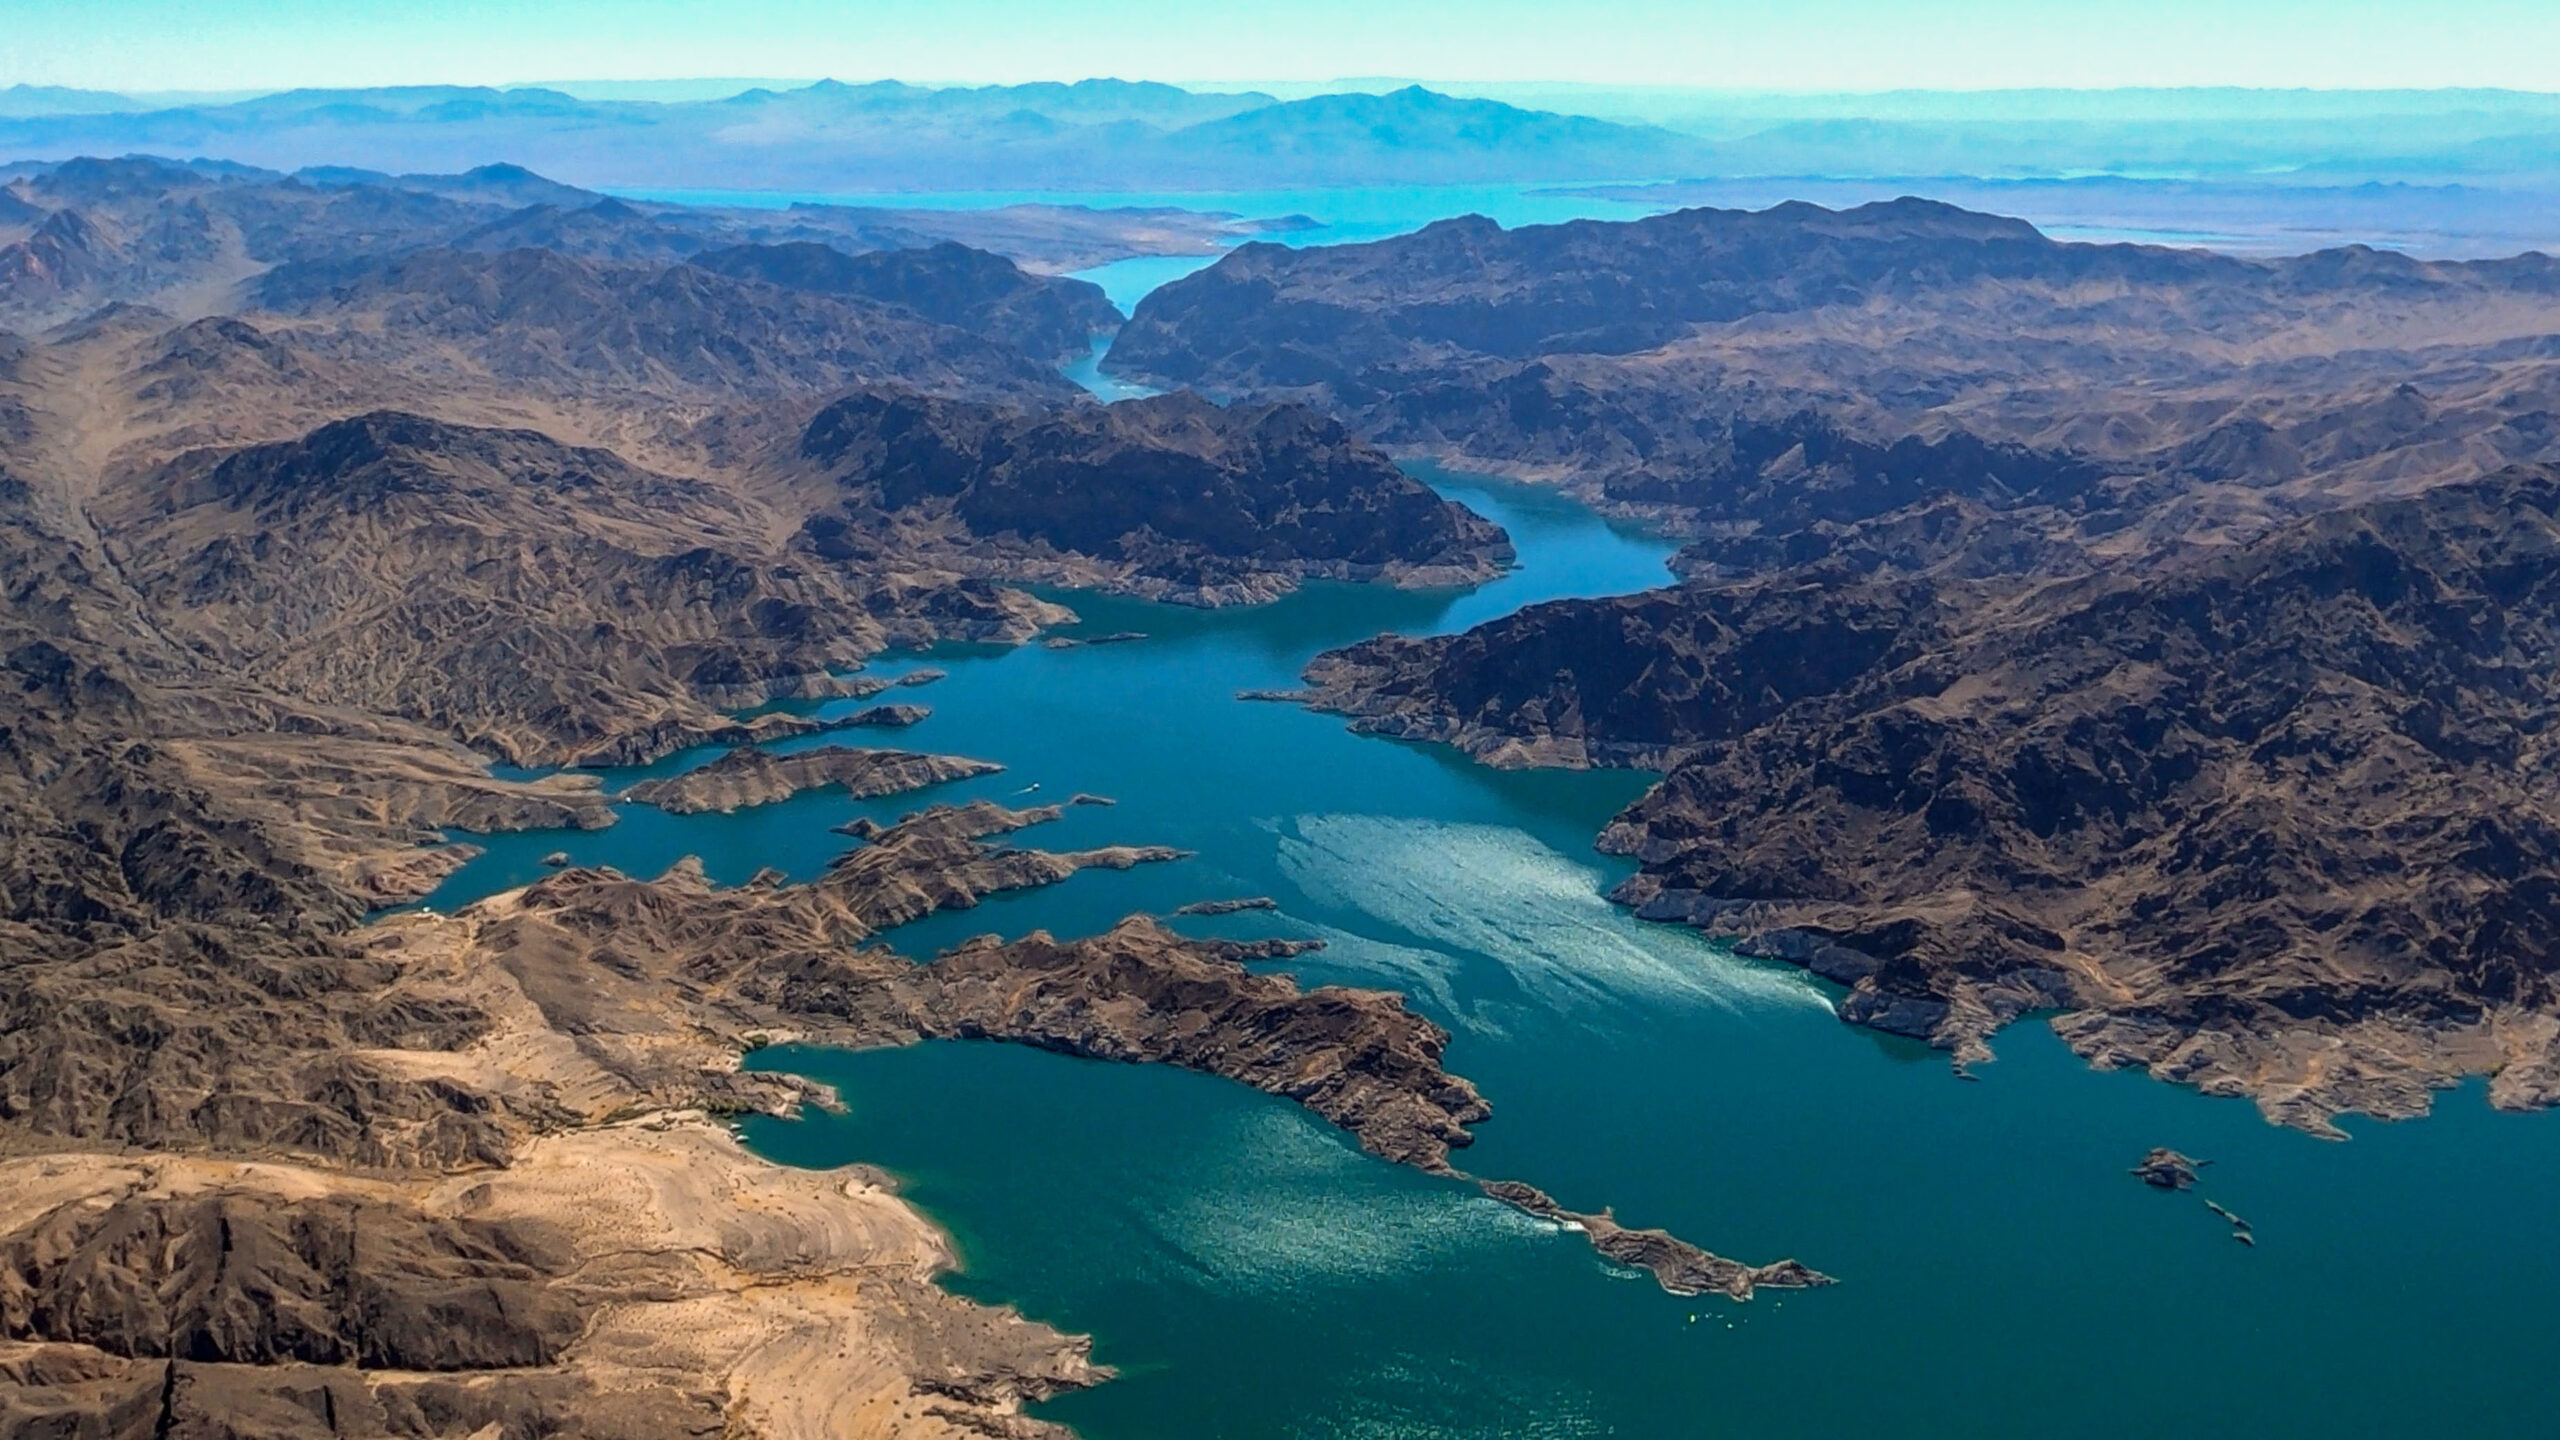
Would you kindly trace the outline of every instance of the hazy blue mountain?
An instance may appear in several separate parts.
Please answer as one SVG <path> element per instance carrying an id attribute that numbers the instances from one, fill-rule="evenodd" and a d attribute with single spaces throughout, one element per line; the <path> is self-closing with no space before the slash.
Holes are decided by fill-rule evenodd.
<path id="1" fill-rule="evenodd" d="M 460 200 L 514 206 L 588 207 L 606 198 L 596 193 L 550 180 L 519 165 L 500 163 L 476 167 L 457 175 L 425 174 L 391 175 L 348 167 L 309 167 L 294 177 L 318 186 L 373 185 Z"/>
<path id="2" fill-rule="evenodd" d="M 1413 85 L 1384 95 L 1341 93 L 1276 104 L 1205 123 L 1166 137 L 1155 148 L 1164 172 L 1175 179 L 1208 181 L 1239 173 L 1261 174 L 1266 184 L 1324 183 L 1329 175 L 1359 173 L 1374 183 L 1467 183 L 1532 181 L 1593 174 L 1635 176 L 1677 173 L 1705 157 L 1695 141 L 1661 129 L 1516 107 L 1492 100 L 1455 98 Z"/>
<path id="3" fill-rule="evenodd" d="M 1815 96 L 1569 86 L 1476 86 L 1471 94 L 1365 84 L 1284 100 L 1260 91 L 1209 92 L 1153 83 L 1093 80 L 1008 86 L 930 87 L 890 82 L 749 88 L 713 99 L 635 99 L 636 90 L 443 86 L 292 90 L 246 100 L 135 110 L 123 99 L 19 90 L 0 95 L 0 156 L 28 159 L 139 152 L 207 156 L 290 171 L 317 168 L 454 175 L 499 160 L 531 167 L 580 187 L 842 191 L 1254 189 L 1301 186 L 1587 182 L 1683 179 L 2049 179 L 2088 175 L 2334 185 L 2369 180 L 2560 185 L 2560 96 L 2499 91 L 2031 91 Z"/>
<path id="4" fill-rule="evenodd" d="M 110 92 L 20 83 L 0 90 L 0 118 L 25 118 L 60 115 L 83 115 L 135 110 L 141 107 L 134 99 Z"/>
<path id="5" fill-rule="evenodd" d="M 1409 89 L 1382 96 L 1346 94 L 1282 103 L 1258 92 L 1202 93 L 1160 84 L 1107 81 L 966 88 L 824 82 L 793 90 L 752 89 L 715 101 L 672 103 L 580 99 L 556 90 L 455 87 L 290 91 L 233 104 L 191 106 L 136 114 L 48 115 L 0 119 L 0 154 L 47 159 L 86 153 L 204 154 L 288 171 L 456 174 L 498 159 L 535 168 L 577 185 L 811 190 L 1250 188 L 1277 185 L 1641 179 L 1693 172 L 1706 147 L 1670 132 Z"/>

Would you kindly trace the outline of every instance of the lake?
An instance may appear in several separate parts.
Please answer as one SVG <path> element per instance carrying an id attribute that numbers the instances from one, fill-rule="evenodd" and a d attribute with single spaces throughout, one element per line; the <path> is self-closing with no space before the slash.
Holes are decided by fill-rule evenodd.
<path id="1" fill-rule="evenodd" d="M 1208 1077 L 960 1043 L 863 1054 L 776 1050 L 756 1057 L 835 1084 L 847 1110 L 744 1127 L 760 1151 L 790 1164 L 880 1163 L 956 1236 L 967 1265 L 954 1288 L 1096 1337 L 1120 1379 L 1042 1408 L 1093 1440 L 1332 1436 L 2150 1437 L 2166 1427 L 2203 1434 L 2394 1436 L 2540 1432 L 2560 1266 L 2543 1205 L 2560 1163 L 2560 1123 L 2490 1112 L 2476 1087 L 2446 1096 L 2438 1116 L 2329 1143 L 2265 1125 L 2249 1106 L 2085 1068 L 2037 1023 L 2012 1028 L 1974 1084 L 1922 1047 L 1840 1025 L 1816 983 L 1619 912 L 1600 896 L 1625 869 L 1588 842 L 1645 776 L 1487 771 L 1446 750 L 1353 735 L 1336 719 L 1232 696 L 1289 683 L 1313 652 L 1383 630 L 1445 631 L 1551 596 L 1614 593 L 1657 582 L 1669 545 L 1539 490 L 1422 472 L 1513 531 L 1521 568 L 1471 593 L 1319 585 L 1259 609 L 1203 611 L 1075 595 L 1084 633 L 1145 632 L 1144 641 L 1073 649 L 950 650 L 883 661 L 884 675 L 931 662 L 950 677 L 913 694 L 935 710 L 900 743 L 1002 761 L 1006 773 L 889 801 L 814 794 L 732 816 L 667 817 L 637 806 L 607 832 L 502 836 L 433 899 L 442 907 L 535 878 L 549 849 L 646 875 L 691 852 L 732 883 L 769 864 L 806 879 L 841 847 L 834 823 L 977 794 L 1025 804 L 1088 790 L 1118 799 L 1022 836 L 1040 846 L 1171 843 L 1196 859 L 1077 878 L 901 928 L 889 938 L 919 956 L 979 932 L 1078 934 L 1201 898 L 1269 894 L 1280 910 L 1183 923 L 1195 933 L 1321 937 L 1330 948 L 1287 966 L 1304 980 L 1394 987 L 1453 1031 L 1448 1065 L 1479 1083 L 1496 1110 L 1460 1163 L 1754 1262 L 1800 1257 L 1843 1283 L 1739 1304 L 1675 1297 L 1598 1261 L 1581 1241 L 1445 1182 L 1376 1162 L 1291 1105 Z M 2242 1248 L 2196 1198 L 2146 1189 L 2125 1168 L 2162 1143 L 2214 1160 L 2203 1191 L 2254 1221 L 2261 1244 Z"/>

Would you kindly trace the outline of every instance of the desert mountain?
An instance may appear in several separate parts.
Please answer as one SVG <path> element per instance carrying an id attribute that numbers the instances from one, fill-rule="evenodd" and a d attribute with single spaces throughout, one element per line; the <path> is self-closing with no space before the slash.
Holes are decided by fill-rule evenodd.
<path id="1" fill-rule="evenodd" d="M 1339 425 L 1296 406 L 1221 408 L 1186 394 L 1029 415 L 915 395 L 873 392 L 838 400 L 812 418 L 798 455 L 844 493 L 843 504 L 808 521 L 808 540 L 824 553 L 860 554 L 867 534 L 902 533 L 910 545 L 966 569 L 989 540 L 1029 545 L 1058 559 L 1060 580 L 1127 590 L 1161 599 L 1208 603 L 1270 598 L 1302 577 L 1444 585 L 1478 583 L 1497 574 L 1512 554 L 1502 531 L 1454 502 L 1445 501 Z M 931 539 L 951 525 L 970 538 Z"/>

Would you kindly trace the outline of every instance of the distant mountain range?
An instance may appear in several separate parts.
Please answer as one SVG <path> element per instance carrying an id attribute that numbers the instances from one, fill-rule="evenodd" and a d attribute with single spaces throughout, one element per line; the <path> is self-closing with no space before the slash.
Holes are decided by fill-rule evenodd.
<path id="1" fill-rule="evenodd" d="M 2560 96 L 2491 91 L 2354 93 L 2215 91 L 1774 97 L 1553 87 L 1482 87 L 1492 92 L 1458 96 L 1416 85 L 1282 98 L 1259 91 L 1195 91 L 1152 82 L 1094 81 L 938 89 L 891 82 L 748 88 L 716 99 L 641 100 L 630 87 L 317 89 L 179 103 L 25 85 L 0 92 L 0 157 L 35 160 L 136 152 L 206 157 L 285 169 L 324 166 L 451 173 L 503 159 L 585 186 L 833 191 L 966 190 L 1100 191 L 1261 189 L 1300 186 L 1592 182 L 1752 176 L 2045 177 L 2081 174 L 2297 177 L 2331 184 L 2355 179 L 2549 181 L 2560 176 Z"/>
<path id="2" fill-rule="evenodd" d="M 1198 93 L 1163 85 L 1111 81 L 936 90 L 887 82 L 856 87 L 830 81 L 787 92 L 756 88 L 718 101 L 675 103 L 580 99 L 555 90 L 445 87 L 295 91 L 225 104 L 115 113 L 62 96 L 14 96 L 0 111 L 0 155 L 32 159 L 137 152 L 208 157 L 271 167 L 351 166 L 386 171 L 454 172 L 504 159 L 583 185 L 858 191 L 981 189 L 1093 190 L 1266 188 L 1285 185 L 1459 183 L 1665 178 L 1691 172 L 1707 153 L 1704 143 L 1656 127 L 1620 124 L 1408 89 L 1384 95 L 1340 94 L 1284 103 L 1261 93 Z"/>

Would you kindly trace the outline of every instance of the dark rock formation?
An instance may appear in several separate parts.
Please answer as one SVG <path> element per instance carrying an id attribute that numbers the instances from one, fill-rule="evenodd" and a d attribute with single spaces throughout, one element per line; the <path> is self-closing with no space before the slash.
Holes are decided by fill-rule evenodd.
<path id="1" fill-rule="evenodd" d="M 929 718 L 932 712 L 928 707 L 912 704 L 886 704 L 866 707 L 845 718 L 848 727 L 865 728 L 906 728 Z"/>
<path id="2" fill-rule="evenodd" d="M 1500 529 L 1435 494 L 1339 426 L 1292 406 L 1224 410 L 1192 396 L 1169 396 L 1028 418 L 987 407 L 875 392 L 847 397 L 817 414 L 801 437 L 800 454 L 844 489 L 850 513 L 811 521 L 808 537 L 822 554 L 850 547 L 871 511 L 913 528 L 946 518 L 971 536 L 1015 539 L 1099 564 L 1060 570 L 1159 598 L 1195 602 L 1268 598 L 1305 577 L 1453 584 L 1489 579 L 1512 555 Z"/>
<path id="3" fill-rule="evenodd" d="M 2153 1188 L 2181 1191 L 2192 1188 L 2198 1180 L 2197 1171 L 2200 1163 L 2174 1150 L 2163 1147 L 2155 1147 L 2146 1153 L 2141 1162 L 2129 1172 Z"/>
<path id="4" fill-rule="evenodd" d="M 1470 1084 L 1441 1070 L 1439 1062 L 1448 1035 L 1391 994 L 1327 987 L 1303 993 L 1286 978 L 1254 974 L 1210 943 L 1188 941 L 1141 917 L 1132 917 L 1102 937 L 1064 944 L 1038 934 L 1013 944 L 975 943 L 948 952 L 913 977 L 913 1024 L 926 1036 L 1002 1039 L 1094 1058 L 1168 1063 L 1221 1075 L 1293 1100 L 1358 1137 L 1365 1149 L 1386 1159 L 1432 1171 L 1446 1170 L 1448 1151 L 1471 1142 L 1465 1127 L 1491 1112 Z"/>
<path id="5" fill-rule="evenodd" d="M 1270 897 L 1245 897 L 1239 898 L 1190 902 L 1178 907 L 1174 913 L 1180 915 L 1216 916 L 1250 911 L 1277 910 L 1277 902 Z"/>

